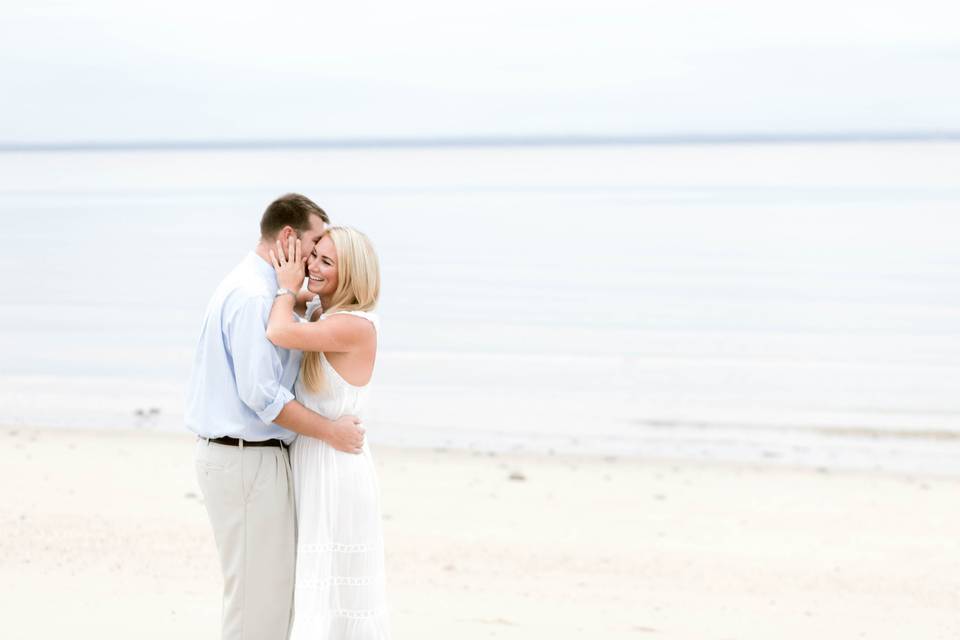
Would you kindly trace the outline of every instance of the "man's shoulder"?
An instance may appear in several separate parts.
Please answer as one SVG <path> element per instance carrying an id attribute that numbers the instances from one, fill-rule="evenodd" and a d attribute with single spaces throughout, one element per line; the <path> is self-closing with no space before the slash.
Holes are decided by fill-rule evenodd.
<path id="1" fill-rule="evenodd" d="M 244 309 L 262 311 L 269 308 L 272 304 L 273 292 L 269 291 L 267 284 L 246 281 L 231 283 L 222 290 L 221 301 L 221 307 L 226 316 L 233 315 Z"/>
<path id="2" fill-rule="evenodd" d="M 239 264 L 221 281 L 215 296 L 224 300 L 231 298 L 242 300 L 253 298 L 272 298 L 275 292 L 270 290 L 269 283 L 260 276 L 250 265 L 249 260 L 245 260 Z"/>
<path id="3" fill-rule="evenodd" d="M 242 262 L 221 280 L 210 299 L 206 312 L 207 318 L 219 317 L 224 321 L 228 321 L 243 309 L 263 311 L 270 308 L 275 291 L 270 290 L 269 284 Z"/>

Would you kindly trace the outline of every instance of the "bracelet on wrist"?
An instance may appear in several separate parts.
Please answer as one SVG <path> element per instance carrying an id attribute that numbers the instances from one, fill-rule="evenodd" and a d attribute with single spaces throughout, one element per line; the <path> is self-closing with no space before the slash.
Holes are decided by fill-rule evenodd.
<path id="1" fill-rule="evenodd" d="M 284 287 L 280 287 L 282 288 L 278 288 L 275 294 L 275 298 L 285 295 L 289 294 L 292 298 L 295 305 L 297 301 L 297 294 L 293 291 Z"/>

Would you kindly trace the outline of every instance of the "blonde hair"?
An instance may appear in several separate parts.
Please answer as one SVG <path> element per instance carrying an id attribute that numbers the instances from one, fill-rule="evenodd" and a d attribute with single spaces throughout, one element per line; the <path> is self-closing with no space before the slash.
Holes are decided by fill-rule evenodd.
<path id="1" fill-rule="evenodd" d="M 378 260 L 372 244 L 366 235 L 353 228 L 341 226 L 328 227 L 325 234 L 330 236 L 337 253 L 337 264 L 338 286 L 332 297 L 330 307 L 323 310 L 324 314 L 347 310 L 370 311 L 375 308 L 379 295 L 380 281 Z M 312 391 L 320 391 L 325 385 L 319 352 L 306 352 L 302 360 L 300 375 L 306 388 Z"/>

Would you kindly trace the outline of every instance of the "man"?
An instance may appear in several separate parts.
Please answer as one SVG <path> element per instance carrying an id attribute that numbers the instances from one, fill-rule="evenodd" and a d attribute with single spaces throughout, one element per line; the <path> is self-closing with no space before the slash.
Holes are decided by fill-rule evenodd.
<path id="1" fill-rule="evenodd" d="M 295 558 L 295 518 L 293 489 L 287 447 L 298 433 L 318 438 L 343 451 L 356 453 L 363 444 L 363 430 L 353 416 L 330 421 L 298 403 L 291 392 L 300 366 L 301 353 L 277 348 L 266 339 L 265 331 L 274 296 L 297 294 L 279 288 L 269 254 L 278 241 L 285 248 L 292 235 L 300 239 L 306 261 L 330 219 L 321 208 L 303 195 L 287 194 L 270 203 L 263 215 L 259 245 L 220 283 L 207 308 L 189 383 L 185 416 L 187 427 L 199 435 L 196 462 L 199 482 L 216 541 L 224 578 L 222 628 L 223 640 L 282 640 L 287 637 L 292 616 Z"/>

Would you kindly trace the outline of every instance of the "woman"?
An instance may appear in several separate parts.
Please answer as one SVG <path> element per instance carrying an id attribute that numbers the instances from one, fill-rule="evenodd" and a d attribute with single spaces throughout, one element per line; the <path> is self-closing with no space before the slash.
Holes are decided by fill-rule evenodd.
<path id="1" fill-rule="evenodd" d="M 292 640 L 386 639 L 390 637 L 386 612 L 382 529 L 377 478 L 369 448 L 365 444 L 354 453 L 338 451 L 321 440 L 300 436 L 290 448 L 296 504 L 298 535 Z M 295 392 L 299 402 L 332 420 L 349 414 L 363 418 L 376 355 L 378 319 L 372 312 L 379 296 L 379 274 L 377 258 L 368 237 L 349 227 L 331 227 L 317 244 L 308 263 L 308 296 L 316 296 L 309 305 L 303 296 L 279 295 L 273 304 L 266 337 L 278 347 L 305 351 Z M 297 292 L 304 281 L 299 239 L 284 253 L 279 245 L 271 255 L 280 287 Z M 296 320 L 294 310 L 302 311 L 306 322 Z M 314 319 L 318 299 L 323 314 Z"/>

